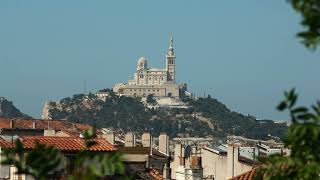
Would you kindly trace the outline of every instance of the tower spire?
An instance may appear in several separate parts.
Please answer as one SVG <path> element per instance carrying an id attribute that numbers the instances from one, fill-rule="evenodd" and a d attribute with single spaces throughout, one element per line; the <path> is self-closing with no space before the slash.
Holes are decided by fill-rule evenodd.
<path id="1" fill-rule="evenodd" d="M 173 41 L 173 37 L 171 37 L 170 40 L 170 45 L 169 49 L 173 49 L 173 44 L 174 46 Z"/>
<path id="2" fill-rule="evenodd" d="M 176 57 L 174 51 L 174 46 L 173 37 L 170 38 L 168 53 L 167 51 L 166 58 L 166 68 L 168 72 L 168 79 L 166 80 L 173 82 L 175 82 L 175 59 Z"/>
<path id="3" fill-rule="evenodd" d="M 175 56 L 174 53 L 174 44 L 173 37 L 170 38 L 169 49 L 167 53 L 167 56 L 171 56 L 174 57 Z"/>

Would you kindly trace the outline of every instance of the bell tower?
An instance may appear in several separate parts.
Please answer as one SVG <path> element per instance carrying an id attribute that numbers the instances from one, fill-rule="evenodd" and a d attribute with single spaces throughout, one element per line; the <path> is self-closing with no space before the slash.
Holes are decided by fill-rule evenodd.
<path id="1" fill-rule="evenodd" d="M 168 78 L 167 80 L 171 82 L 175 83 L 176 78 L 175 75 L 176 74 L 175 69 L 175 59 L 176 57 L 174 51 L 173 37 L 171 37 L 170 42 L 169 48 L 166 55 L 166 69 L 168 73 Z"/>

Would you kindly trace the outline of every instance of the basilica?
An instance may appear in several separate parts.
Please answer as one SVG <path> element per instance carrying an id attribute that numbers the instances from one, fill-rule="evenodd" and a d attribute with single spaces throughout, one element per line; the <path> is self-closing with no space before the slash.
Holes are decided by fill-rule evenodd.
<path id="1" fill-rule="evenodd" d="M 113 91 L 120 95 L 128 96 L 145 97 L 151 94 L 157 97 L 169 97 L 178 98 L 181 96 L 182 92 L 186 91 L 186 84 L 182 84 L 180 85 L 176 84 L 176 67 L 175 60 L 176 58 L 174 50 L 173 37 L 170 40 L 169 48 L 166 54 L 166 64 L 165 68 L 149 68 L 146 58 L 142 57 L 138 59 L 136 72 L 134 73 L 133 78 L 128 80 L 128 83 L 121 83 L 113 85 Z"/>

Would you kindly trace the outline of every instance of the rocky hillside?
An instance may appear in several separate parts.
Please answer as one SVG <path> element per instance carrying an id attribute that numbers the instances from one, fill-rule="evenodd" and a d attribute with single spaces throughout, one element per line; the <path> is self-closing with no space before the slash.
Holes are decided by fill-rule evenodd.
<path id="1" fill-rule="evenodd" d="M 31 117 L 23 113 L 18 109 L 14 106 L 12 102 L 7 100 L 6 98 L 2 97 L 0 97 L 0 117 L 17 118 L 31 118 Z"/>
<path id="2" fill-rule="evenodd" d="M 215 137 L 222 139 L 229 135 L 237 135 L 249 138 L 264 139 L 269 139 L 268 134 L 282 138 L 287 128 L 286 124 L 275 123 L 271 120 L 257 121 L 255 117 L 243 115 L 239 113 L 231 111 L 223 104 L 215 99 L 210 97 L 206 98 L 200 98 L 196 100 L 188 99 L 183 100 L 191 107 L 188 109 L 148 109 L 138 98 L 124 97 L 120 97 L 112 95 L 105 99 L 101 99 L 92 94 L 86 95 L 81 94 L 68 97 L 63 99 L 58 102 L 51 102 L 49 107 L 47 104 L 47 116 L 54 119 L 67 119 L 71 121 L 91 124 L 100 128 L 105 127 L 113 127 L 125 131 L 137 131 L 135 132 L 149 131 L 155 134 L 162 132 L 167 132 L 172 136 L 182 136 Z"/>

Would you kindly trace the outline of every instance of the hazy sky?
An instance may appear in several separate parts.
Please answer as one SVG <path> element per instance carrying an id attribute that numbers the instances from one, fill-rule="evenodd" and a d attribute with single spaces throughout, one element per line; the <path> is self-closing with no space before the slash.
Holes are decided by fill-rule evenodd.
<path id="1" fill-rule="evenodd" d="M 40 117 L 43 105 L 46 100 L 57 100 L 78 93 L 82 93 L 84 81 L 87 81 L 87 91 L 94 91 L 112 86 L 115 82 L 126 82 L 129 76 L 135 72 L 137 59 L 141 56 L 145 56 L 152 67 L 161 67 L 165 66 L 165 56 L 170 35 L 174 36 L 176 47 L 177 81 L 189 83 L 189 90 L 199 95 L 210 94 L 227 105 L 230 109 L 246 114 L 251 114 L 259 118 L 271 118 L 277 120 L 287 119 L 287 114 L 276 112 L 275 107 L 282 97 L 283 91 L 292 87 L 296 87 L 301 97 L 301 103 L 310 104 L 320 97 L 319 73 L 320 65 L 320 52 L 308 52 L 294 35 L 301 29 L 299 23 L 300 17 L 292 9 L 286 0 L 267 0 L 228 1 L 204 0 L 200 1 L 176 0 L 163 0 L 159 1 L 141 0 L 129 1 L 59 0 L 49 1 L 43 0 L 31 1 L 0 0 L 0 95 L 9 99 L 22 111 L 36 117 Z"/>

